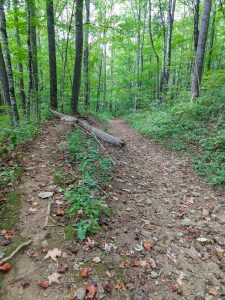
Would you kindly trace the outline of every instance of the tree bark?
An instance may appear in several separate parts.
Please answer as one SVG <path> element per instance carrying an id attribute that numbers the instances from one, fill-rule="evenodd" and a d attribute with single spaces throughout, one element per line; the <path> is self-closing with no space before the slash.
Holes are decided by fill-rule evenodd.
<path id="1" fill-rule="evenodd" d="M 199 33 L 199 12 L 200 0 L 194 0 L 194 6 L 193 4 L 194 12 L 194 51 L 196 54 L 197 49 Z"/>
<path id="2" fill-rule="evenodd" d="M 26 114 L 26 97 L 25 90 L 24 86 L 23 63 L 20 53 L 18 55 L 18 61 L 19 79 L 19 84 L 21 103 L 22 105 L 23 113 Z M 20 51 L 21 47 L 20 31 L 19 27 L 18 12 L 18 2 L 17 0 L 13 0 L 14 19 L 15 23 L 15 34 L 18 51 Z"/>
<path id="3" fill-rule="evenodd" d="M 207 70 L 210 70 L 211 68 L 211 64 L 213 48 L 215 32 L 215 26 L 216 16 L 216 12 L 217 6 L 215 1 L 214 4 L 214 8 L 213 12 L 211 28 L 210 37 L 209 48 L 208 59 L 207 66 Z"/>
<path id="4" fill-rule="evenodd" d="M 193 75 L 191 92 L 192 94 L 192 99 L 198 98 L 200 95 L 200 87 L 201 83 L 203 66 L 205 53 L 206 44 L 208 31 L 210 17 L 211 5 L 211 0 L 204 0 L 204 5 L 201 23 L 201 25 L 198 42 L 194 66 L 194 71 Z"/>
<path id="5" fill-rule="evenodd" d="M 57 103 L 57 72 L 56 57 L 55 36 L 54 12 L 53 0 L 46 0 L 47 20 L 48 39 L 49 59 L 50 90 L 50 107 L 53 109 L 57 109 L 58 104 Z"/>
<path id="6" fill-rule="evenodd" d="M 156 100 L 159 100 L 159 57 L 156 51 L 153 39 L 152 30 L 152 20 L 151 16 L 152 8 L 151 0 L 149 0 L 149 32 L 151 45 L 156 61 L 156 87 L 155 92 Z"/>
<path id="7" fill-rule="evenodd" d="M 73 114 L 77 114 L 78 112 L 78 107 L 80 90 L 81 80 L 81 68 L 82 64 L 83 46 L 83 0 L 77 0 L 76 5 L 75 20 L 76 18 L 76 51 L 75 60 L 74 71 L 73 84 L 72 91 L 71 106 L 71 110 Z"/>
<path id="8" fill-rule="evenodd" d="M 28 21 L 29 27 L 30 38 L 31 56 L 32 73 L 33 79 L 32 77 L 33 82 L 34 94 L 34 109 L 38 124 L 40 121 L 40 117 L 39 98 L 39 94 L 38 96 L 39 91 L 39 87 L 38 68 L 37 45 L 36 23 L 36 12 L 35 14 L 36 9 L 34 0 L 27 0 Z"/>
<path id="9" fill-rule="evenodd" d="M 167 37 L 166 56 L 166 63 L 165 78 L 165 82 L 164 80 L 165 86 L 163 87 L 167 89 L 167 86 L 169 82 L 170 72 L 171 60 L 171 56 L 172 48 L 171 50 L 172 35 L 174 19 L 175 8 L 176 4 L 176 0 L 169 0 L 168 13 L 168 28 Z"/>
<path id="10" fill-rule="evenodd" d="M 7 107 L 7 111 L 9 115 L 12 127 L 13 125 L 14 127 L 14 122 L 12 112 L 10 96 L 9 90 L 9 86 L 7 74 L 5 63 L 1 46 L 1 43 L 0 45 L 0 78 L 3 95 Z"/>
<path id="11" fill-rule="evenodd" d="M 90 0 L 85 0 L 86 12 L 86 18 L 84 36 L 84 63 L 83 61 L 84 67 L 84 104 L 86 109 L 87 109 L 89 105 L 90 92 L 90 88 L 89 69 L 89 35 L 90 17 Z"/>
<path id="12" fill-rule="evenodd" d="M 9 51 L 8 38 L 6 28 L 6 22 L 4 8 L 4 1 L 0 0 L 0 29 L 2 38 L 3 48 L 3 53 L 5 58 L 5 62 L 8 80 L 9 90 L 10 99 L 12 110 L 12 112 L 15 124 L 19 124 L 19 115 L 16 101 L 14 84 L 14 80 L 12 68 L 10 52 Z"/>

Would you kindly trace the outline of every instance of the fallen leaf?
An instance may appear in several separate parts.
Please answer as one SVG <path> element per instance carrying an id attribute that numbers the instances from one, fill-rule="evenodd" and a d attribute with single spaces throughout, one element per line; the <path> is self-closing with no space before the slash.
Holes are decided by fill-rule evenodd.
<path id="1" fill-rule="evenodd" d="M 107 283 L 109 282 L 106 282 L 102 284 L 103 288 L 107 293 L 111 293 L 112 291 L 112 287 Z"/>
<path id="2" fill-rule="evenodd" d="M 60 283 L 59 280 L 59 278 L 62 276 L 56 272 L 48 276 L 49 284 L 50 285 L 53 283 Z"/>
<path id="3" fill-rule="evenodd" d="M 91 270 L 92 269 L 85 267 L 87 268 L 82 269 L 81 274 L 81 276 L 86 278 L 87 277 L 88 277 Z"/>
<path id="4" fill-rule="evenodd" d="M 88 238 L 86 243 L 85 243 L 88 248 L 90 249 L 94 248 L 95 244 L 95 241 L 90 239 L 91 238 Z"/>
<path id="5" fill-rule="evenodd" d="M 72 300 L 76 299 L 77 295 L 77 289 L 75 285 L 71 285 L 70 288 L 70 289 L 66 294 L 63 299 L 64 300 Z"/>
<path id="6" fill-rule="evenodd" d="M 37 208 L 34 208 L 30 207 L 29 209 L 29 213 L 32 213 L 33 214 L 37 212 Z"/>
<path id="7" fill-rule="evenodd" d="M 56 261 L 58 256 L 59 258 L 62 254 L 62 251 L 57 248 L 52 249 L 54 250 L 49 250 L 47 254 L 44 259 L 47 260 L 45 259 L 50 258 L 54 261 Z"/>
<path id="8" fill-rule="evenodd" d="M 115 287 L 118 291 L 122 292 L 127 290 L 126 286 L 124 284 L 120 283 L 121 284 L 117 284 Z"/>
<path id="9" fill-rule="evenodd" d="M 0 266 L 0 271 L 6 273 L 4 272 L 8 272 L 11 268 L 11 264 L 8 262 L 5 263 Z"/>
<path id="10" fill-rule="evenodd" d="M 181 287 L 177 282 L 173 284 L 172 284 L 171 288 L 172 286 L 172 292 L 176 292 L 178 294 L 182 294 L 182 292 L 183 292 Z"/>
<path id="11" fill-rule="evenodd" d="M 95 256 L 92 260 L 92 262 L 97 263 L 101 262 L 101 258 L 97 256 L 96 258 Z"/>
<path id="12" fill-rule="evenodd" d="M 68 271 L 68 265 L 64 264 L 62 265 L 60 265 L 57 271 L 59 273 L 64 273 Z"/>
<path id="13" fill-rule="evenodd" d="M 96 287 L 92 284 L 86 284 L 85 286 L 87 293 L 87 299 L 94 299 L 94 298 L 96 295 L 97 291 Z"/>
<path id="14" fill-rule="evenodd" d="M 43 280 L 38 283 L 38 284 L 41 288 L 46 289 L 49 287 L 49 281 L 47 280 Z"/>
<path id="15" fill-rule="evenodd" d="M 183 281 L 182 280 L 184 279 L 185 275 L 183 272 L 180 272 L 180 274 L 178 278 L 177 277 L 177 282 L 179 286 L 183 286 Z"/>
<path id="16" fill-rule="evenodd" d="M 58 209 L 56 213 L 56 216 L 64 216 L 65 214 L 65 212 L 63 211 L 64 210 Z"/>
<path id="17" fill-rule="evenodd" d="M 150 242 L 145 242 L 143 245 L 144 249 L 148 251 L 149 251 L 153 248 L 153 244 Z"/>
<path id="18" fill-rule="evenodd" d="M 218 291 L 216 289 L 212 288 L 208 291 L 208 293 L 209 295 L 216 296 L 218 295 Z"/>
<path id="19" fill-rule="evenodd" d="M 106 274 L 109 278 L 112 278 L 113 276 L 113 274 L 108 270 L 107 269 Z"/>
<path id="20" fill-rule="evenodd" d="M 30 282 L 23 280 L 20 284 L 24 290 L 26 288 L 30 285 Z"/>

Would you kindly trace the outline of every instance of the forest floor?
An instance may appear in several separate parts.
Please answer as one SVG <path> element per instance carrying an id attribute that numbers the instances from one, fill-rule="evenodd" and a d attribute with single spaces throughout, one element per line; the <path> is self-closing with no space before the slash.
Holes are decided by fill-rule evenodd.
<path id="1" fill-rule="evenodd" d="M 42 191 L 55 192 L 52 201 L 64 201 L 53 180 L 55 170 L 63 163 L 57 150 L 66 138 L 71 126 L 63 121 L 55 120 L 48 121 L 37 137 L 35 137 L 24 157 L 24 173 L 15 189 L 22 196 L 22 207 L 16 230 L 25 239 L 32 238 L 33 243 L 14 257 L 11 261 L 12 269 L 4 275 L 2 299 L 11 300 L 75 299 L 76 293 L 78 299 L 91 299 L 95 292 L 93 285 L 97 288 L 96 299 L 134 299 L 151 300 L 193 299 L 198 300 L 225 299 L 225 192 L 209 186 L 200 177 L 196 176 L 187 159 L 178 157 L 176 153 L 167 149 L 163 146 L 154 144 L 131 128 L 122 119 L 110 120 L 109 132 L 124 139 L 127 147 L 120 149 L 116 149 L 105 144 L 112 153 L 116 168 L 107 191 L 111 197 L 106 202 L 115 213 L 103 227 L 102 231 L 90 238 L 95 240 L 96 245 L 75 240 L 65 240 L 63 224 L 49 221 L 53 226 L 43 230 L 49 199 L 42 199 L 37 195 Z M 54 283 L 46 289 L 42 289 L 38 284 L 43 278 L 60 270 L 62 271 L 59 283 Z M 45 260 L 44 248 L 50 250 L 57 248 L 63 252 L 55 262 L 49 258 Z M 107 251 L 103 251 L 101 247 L 96 247 L 97 243 L 107 245 Z M 58 279 L 53 276 L 53 282 Z M 79 275 L 83 271 L 83 277 Z M 89 291 L 89 297 L 85 292 Z"/>

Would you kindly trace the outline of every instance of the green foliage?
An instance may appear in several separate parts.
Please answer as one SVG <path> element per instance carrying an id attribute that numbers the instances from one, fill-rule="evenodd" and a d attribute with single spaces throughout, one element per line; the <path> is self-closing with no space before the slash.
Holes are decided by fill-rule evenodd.
<path id="1" fill-rule="evenodd" d="M 160 106 L 152 106 L 151 112 L 134 113 L 127 116 L 126 120 L 141 132 L 157 142 L 161 142 L 177 150 L 187 151 L 191 153 L 193 164 L 198 173 L 205 176 L 210 183 L 221 185 L 225 183 L 225 122 L 225 110 L 223 98 L 202 97 L 196 102 L 185 101 L 184 99 L 168 104 Z M 198 153 L 196 157 L 196 152 Z"/>
<path id="2" fill-rule="evenodd" d="M 13 166 L 0 167 L 0 185 L 6 186 L 13 183 L 21 174 L 23 171 L 22 167 L 21 167 L 17 165 L 13 165 Z"/>
<path id="3" fill-rule="evenodd" d="M 69 206 L 68 212 L 70 216 L 79 215 L 79 220 L 74 225 L 78 238 L 82 240 L 86 238 L 90 234 L 95 233 L 100 230 L 99 220 L 102 215 L 110 216 L 110 211 L 104 203 L 106 196 L 101 196 L 100 185 L 106 185 L 110 177 L 110 175 L 113 170 L 113 165 L 109 157 L 103 157 L 96 143 L 93 139 L 87 139 L 81 130 L 76 130 L 76 132 L 70 135 L 68 146 L 69 152 L 74 162 L 74 168 L 78 174 L 78 184 L 64 195 L 68 198 Z"/>

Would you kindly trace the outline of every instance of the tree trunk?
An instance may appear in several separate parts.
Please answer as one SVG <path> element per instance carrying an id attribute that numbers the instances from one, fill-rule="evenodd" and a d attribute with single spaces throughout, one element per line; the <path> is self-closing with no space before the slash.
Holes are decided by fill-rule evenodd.
<path id="1" fill-rule="evenodd" d="M 73 2 L 73 3 L 71 15 L 69 23 L 69 26 L 67 31 L 66 42 L 66 46 L 64 51 L 65 53 L 65 55 L 63 63 L 62 71 L 61 86 L 61 108 L 63 112 L 64 106 L 64 99 L 65 81 L 65 75 L 67 63 L 68 57 L 68 48 L 69 44 L 70 32 L 71 30 L 73 17 L 75 4 L 75 0 Z"/>
<path id="2" fill-rule="evenodd" d="M 200 0 L 194 0 L 194 6 L 193 4 L 194 8 L 194 51 L 196 54 L 197 49 L 199 33 L 199 14 Z"/>
<path id="3" fill-rule="evenodd" d="M 159 100 L 159 57 L 156 51 L 154 44 L 152 32 L 152 25 L 151 14 L 152 10 L 151 5 L 151 0 L 149 0 L 149 32 L 151 45 L 156 61 L 156 85 L 155 94 L 156 100 Z"/>
<path id="4" fill-rule="evenodd" d="M 159 6 L 160 18 L 162 26 L 163 43 L 162 44 L 162 60 L 161 73 L 160 84 L 159 89 L 160 87 L 160 93 L 161 94 L 163 90 L 165 75 L 165 67 L 166 43 L 166 34 L 165 23 L 165 19 L 163 11 L 162 4 L 161 0 L 159 0 Z M 160 98 L 162 101 L 162 96 L 160 95 Z"/>
<path id="5" fill-rule="evenodd" d="M 166 56 L 166 62 L 165 81 L 165 87 L 167 90 L 167 86 L 169 82 L 170 73 L 171 59 L 171 49 L 172 35 L 174 19 L 175 8 L 176 4 L 176 0 L 169 0 L 168 13 L 168 28 L 167 37 Z"/>
<path id="6" fill-rule="evenodd" d="M 85 0 L 86 10 L 86 20 L 85 25 L 86 25 L 84 33 L 84 63 L 83 61 L 84 67 L 84 104 L 86 109 L 87 109 L 89 105 L 90 92 L 90 88 L 89 69 L 89 35 L 90 17 L 90 0 Z"/>
<path id="7" fill-rule="evenodd" d="M 33 86 L 33 80 L 32 61 L 32 53 L 30 37 L 30 12 L 28 9 L 28 4 L 27 7 L 26 11 L 27 15 L 27 42 L 28 60 L 28 82 L 28 88 L 27 97 L 26 110 L 27 120 L 29 123 L 30 119 L 31 105 Z"/>
<path id="8" fill-rule="evenodd" d="M 40 121 L 40 117 L 39 98 L 39 94 L 38 96 L 39 88 L 38 68 L 37 51 L 37 44 L 36 23 L 36 12 L 35 14 L 36 9 L 34 0 L 27 0 L 28 21 L 30 34 L 31 57 L 32 61 L 31 60 L 32 68 L 33 81 L 34 93 L 34 109 L 38 124 Z"/>
<path id="9" fill-rule="evenodd" d="M 25 115 L 26 113 L 26 97 L 24 85 L 23 65 L 23 62 L 20 53 L 18 55 L 18 61 L 19 79 L 19 83 L 20 95 L 23 112 Z M 13 0 L 14 19 L 15 23 L 15 32 L 16 42 L 18 50 L 17 50 L 18 52 L 21 48 L 21 43 L 19 26 L 18 13 L 18 2 L 17 0 Z"/>
<path id="10" fill-rule="evenodd" d="M 15 95 L 14 80 L 11 62 L 11 58 L 9 50 L 8 39 L 6 28 L 6 22 L 4 8 L 4 1 L 0 0 L 0 28 L 2 39 L 3 47 L 3 51 L 5 59 L 5 62 L 8 80 L 9 90 L 10 99 L 12 110 L 13 117 L 15 122 L 15 124 L 19 124 L 19 115 L 17 107 L 16 99 Z"/>
<path id="11" fill-rule="evenodd" d="M 211 5 L 211 0 L 204 0 L 204 5 L 201 23 L 201 25 L 198 42 L 195 60 L 194 67 L 194 71 L 193 75 L 191 92 L 192 94 L 192 99 L 199 97 L 200 93 L 200 89 L 204 59 L 206 45 L 208 30 L 210 17 Z"/>
<path id="12" fill-rule="evenodd" d="M 96 112 L 98 112 L 100 108 L 100 103 L 101 87 L 101 83 L 102 73 L 103 57 L 103 47 L 102 45 L 101 54 L 99 68 L 98 84 L 97 95 L 96 108 Z"/>
<path id="13" fill-rule="evenodd" d="M 211 64 L 213 48 L 215 32 L 215 26 L 216 16 L 216 12 L 217 6 L 215 1 L 214 6 L 213 15 L 212 20 L 210 36 L 209 48 L 208 59 L 207 66 L 207 70 L 210 70 L 211 68 Z"/>
<path id="14" fill-rule="evenodd" d="M 47 20 L 48 40 L 49 57 L 50 87 L 50 107 L 53 109 L 57 109 L 57 74 L 56 57 L 55 36 L 54 14 L 54 11 L 53 0 L 46 0 Z"/>
<path id="15" fill-rule="evenodd" d="M 13 125 L 14 127 L 14 122 L 12 112 L 11 101 L 10 99 L 9 86 L 7 74 L 5 63 L 1 46 L 1 43 L 0 45 L 0 79 L 3 95 L 7 107 L 7 111 L 9 115 L 12 127 Z"/>
<path id="16" fill-rule="evenodd" d="M 75 20 L 76 18 L 76 50 L 75 61 L 74 70 L 73 85 L 72 90 L 71 109 L 73 114 L 77 114 L 78 112 L 78 107 L 80 90 L 81 80 L 81 68 L 82 64 L 83 44 L 83 0 L 77 0 L 76 5 Z"/>

